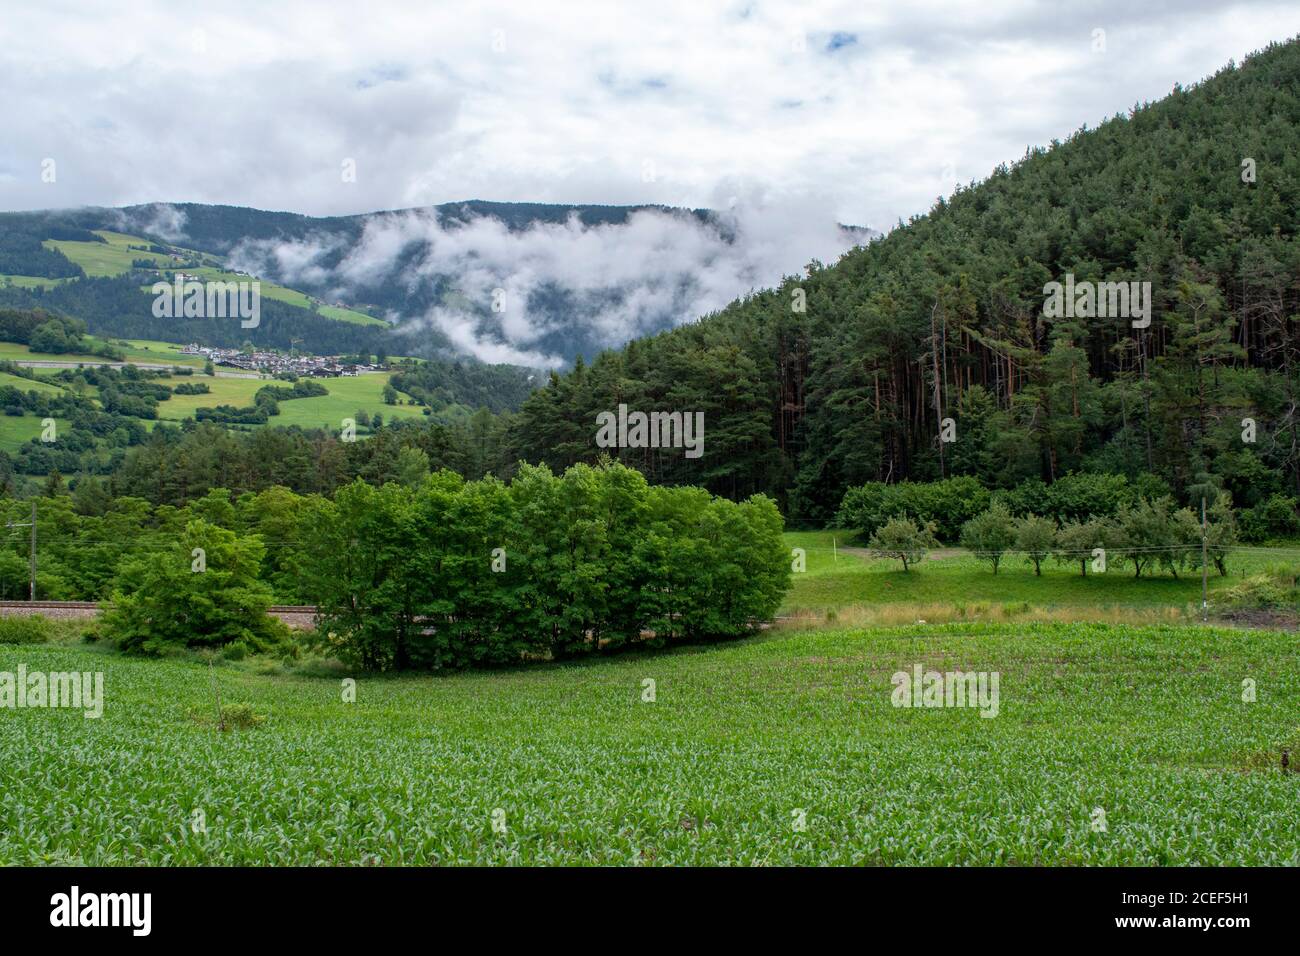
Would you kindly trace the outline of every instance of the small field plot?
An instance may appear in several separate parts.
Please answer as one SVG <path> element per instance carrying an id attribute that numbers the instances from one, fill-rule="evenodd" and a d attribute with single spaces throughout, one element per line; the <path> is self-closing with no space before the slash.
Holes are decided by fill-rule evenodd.
<path id="1" fill-rule="evenodd" d="M 390 373 L 383 372 L 319 380 L 329 391 L 330 395 L 280 402 L 280 414 L 270 421 L 277 425 L 297 425 L 307 428 L 340 429 L 342 419 L 354 417 L 358 410 L 365 409 L 370 416 L 381 414 L 387 423 L 399 418 L 412 419 L 424 419 L 422 408 L 412 405 L 386 405 L 383 401 L 383 389 L 391 377 Z M 399 393 L 403 403 L 409 396 Z"/>
<path id="2" fill-rule="evenodd" d="M 34 438 L 39 438 L 43 430 L 42 418 L 29 414 L 19 417 L 13 417 L 6 415 L 0 415 L 0 450 L 11 453 Z M 70 427 L 70 422 L 56 418 L 56 435 Z"/>

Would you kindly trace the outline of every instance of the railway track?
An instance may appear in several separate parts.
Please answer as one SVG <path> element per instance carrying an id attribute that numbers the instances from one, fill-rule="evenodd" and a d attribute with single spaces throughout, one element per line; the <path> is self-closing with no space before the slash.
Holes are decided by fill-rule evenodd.
<path id="1" fill-rule="evenodd" d="M 0 601 L 0 609 L 9 608 L 36 610 L 46 609 L 51 610 L 99 610 L 108 606 L 110 602 L 47 601 L 6 601 Z M 273 606 L 268 607 L 268 612 L 277 613 L 289 613 L 316 614 L 316 606 Z"/>

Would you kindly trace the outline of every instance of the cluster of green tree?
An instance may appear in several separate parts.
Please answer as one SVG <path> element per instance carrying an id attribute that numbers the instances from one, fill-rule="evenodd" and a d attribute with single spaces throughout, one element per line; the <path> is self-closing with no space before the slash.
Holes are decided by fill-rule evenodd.
<path id="1" fill-rule="evenodd" d="M 1135 577 L 1165 569 L 1176 578 L 1181 569 L 1201 570 L 1203 556 L 1222 576 L 1227 574 L 1227 557 L 1238 542 L 1237 524 L 1225 492 L 1218 495 L 1207 509 L 1205 525 L 1190 508 L 1179 508 L 1169 496 L 1156 499 L 1141 498 L 1121 506 L 1113 517 L 1093 517 L 1062 522 L 1037 514 L 1014 515 L 1002 501 L 994 501 L 988 508 L 963 523 L 959 540 L 975 557 L 990 564 L 995 576 L 1008 553 L 1021 553 L 1038 576 L 1049 557 L 1064 565 L 1077 565 L 1085 577 L 1090 569 L 1104 574 L 1108 568 L 1132 566 Z M 928 551 L 938 546 L 934 524 L 899 515 L 888 519 L 872 534 L 867 545 L 874 556 L 900 560 L 905 571 L 923 559 Z"/>
<path id="2" fill-rule="evenodd" d="M 266 401 L 272 402 L 304 398 L 325 396 L 329 394 L 328 390 L 322 383 L 309 379 L 299 379 L 289 386 L 279 386 L 267 385 L 259 389 L 255 395 L 255 403 L 261 404 Z"/>
<path id="3" fill-rule="evenodd" d="M 271 414 L 278 414 L 278 406 L 273 401 L 269 404 L 258 404 L 240 407 L 228 404 L 224 404 L 213 407 L 198 407 L 195 412 L 195 419 L 200 422 L 208 422 L 226 425 L 266 425 Z"/>
<path id="4" fill-rule="evenodd" d="M 71 429 L 60 429 L 58 443 L 28 442 L 11 456 L 0 450 L 0 491 L 18 489 L 20 475 L 105 476 L 115 495 L 137 496 L 158 504 L 183 505 L 215 488 L 257 492 L 280 484 L 302 494 L 329 493 L 359 477 L 376 484 L 407 479 L 416 451 L 435 469 L 448 469 L 473 479 L 491 473 L 506 478 L 513 470 L 502 465 L 503 435 L 500 419 L 483 410 L 455 423 L 396 421 L 382 426 L 367 414 L 357 413 L 358 425 L 371 430 L 368 439 L 349 442 L 326 430 L 275 427 L 248 431 L 228 430 L 218 423 L 187 420 L 175 425 L 162 420 L 149 432 L 138 419 L 104 413 L 76 397 L 0 390 L 0 403 L 18 398 L 30 414 L 71 419 Z"/>
<path id="5" fill-rule="evenodd" d="M 650 486 L 637 471 L 613 464 L 607 467 L 575 466 L 557 478 L 548 468 L 524 467 L 508 486 L 493 478 L 470 482 L 443 471 L 417 486 L 352 484 L 323 504 L 308 533 L 302 573 L 320 614 L 319 639 L 333 654 L 368 669 L 440 668 L 513 663 L 532 658 L 557 658 L 621 647 L 653 632 L 653 643 L 737 636 L 774 614 L 788 585 L 789 556 L 781 537 L 783 522 L 772 500 L 759 496 L 738 504 L 697 489 Z"/>
<path id="6" fill-rule="evenodd" d="M 470 361 L 449 361 L 433 363 L 403 363 L 390 380 L 394 389 L 410 395 L 426 406 L 437 409 L 453 405 L 463 405 L 472 408 L 486 408 L 494 412 L 507 412 L 518 409 L 533 389 L 535 372 L 511 366 L 493 366 Z"/>
<path id="7" fill-rule="evenodd" d="M 366 668 L 463 667 L 607 650 L 653 635 L 654 643 L 735 636 L 772 617 L 788 585 L 789 561 L 775 504 L 762 496 L 737 504 L 696 489 L 650 486 L 638 472 L 616 465 L 575 467 L 559 477 L 544 468 L 525 467 L 508 486 L 494 478 L 468 482 L 447 470 L 430 474 L 422 453 L 408 446 L 405 455 L 418 461 L 407 482 L 376 487 L 358 479 L 340 489 L 333 499 L 277 487 L 237 495 L 218 488 L 180 508 L 112 494 L 105 482 L 83 478 L 70 494 L 60 489 L 36 500 L 40 555 L 37 592 L 42 599 L 113 599 L 103 632 L 129 649 L 156 652 L 170 646 L 204 647 L 241 642 L 251 650 L 271 650 L 283 637 L 279 628 L 262 621 L 272 602 L 317 604 L 323 616 L 317 639 L 330 652 Z M 0 596 L 13 599 L 27 593 L 26 541 L 14 537 L 0 546 Z M 0 496 L 0 521 L 24 521 L 30 502 Z"/>
<path id="8" fill-rule="evenodd" d="M 174 394 L 181 395 L 193 395 L 210 394 L 211 390 L 207 383 L 199 382 L 192 383 L 181 383 L 174 386 L 172 390 Z"/>
<path id="9" fill-rule="evenodd" d="M 1157 475 L 1186 501 L 1190 487 L 1211 483 L 1232 489 L 1236 500 L 1266 474 L 1290 493 L 1300 492 L 1300 245 L 1294 212 L 1300 189 L 1300 41 L 1274 45 L 1204 82 L 1027 155 L 842 260 L 740 301 L 697 323 L 631 344 L 556 376 L 525 403 L 512 433 L 515 456 L 560 467 L 595 458 L 596 414 L 618 407 L 705 411 L 705 454 L 693 461 L 676 449 L 622 448 L 618 458 L 663 482 L 694 483 L 733 497 L 763 490 L 778 497 L 796 520 L 823 522 L 835 512 L 847 488 L 869 481 L 927 480 L 968 474 L 987 487 L 1014 487 L 1034 477 L 1048 484 L 1074 470 Z M 1135 329 L 1131 316 L 1057 318 L 1044 314 L 1045 286 L 1071 274 L 1078 280 L 1151 282 L 1151 323 Z M 955 442 L 940 441 L 945 419 L 952 419 Z"/>
<path id="10" fill-rule="evenodd" d="M 1064 476 L 1049 485 L 1035 479 L 1014 488 L 988 490 L 972 477 L 964 476 L 933 482 L 868 483 L 847 491 L 832 525 L 853 531 L 867 540 L 894 518 L 905 518 L 921 529 L 928 528 L 939 540 L 956 544 L 970 521 L 993 506 L 1016 518 L 1043 517 L 1060 526 L 1097 519 L 1111 519 L 1143 502 L 1173 498 L 1168 484 L 1154 475 L 1143 475 L 1131 482 L 1123 475 L 1076 473 Z M 1290 538 L 1300 534 L 1300 499 L 1277 493 L 1255 499 L 1253 506 L 1233 513 L 1230 494 L 1211 485 L 1192 489 L 1192 513 L 1199 509 L 1200 498 L 1233 516 L 1244 540 L 1254 542 Z"/>
<path id="11" fill-rule="evenodd" d="M 273 598 L 271 587 L 258 578 L 266 552 L 259 535 L 242 536 L 198 518 L 189 522 L 170 546 L 123 561 L 113 581 L 113 604 L 102 621 L 102 632 L 124 651 L 158 655 L 178 648 L 223 649 L 230 656 L 283 651 L 291 647 L 289 628 L 267 613 Z"/>
<path id="12" fill-rule="evenodd" d="M 4 407 L 8 415 L 34 414 L 43 417 L 68 417 L 82 407 L 82 401 L 70 394 L 62 395 L 34 388 L 25 389 L 18 385 L 0 384 L 0 406 Z M 37 383 L 35 376 L 28 370 L 9 362 L 0 362 L 0 372 Z"/>
<path id="13" fill-rule="evenodd" d="M 0 309 L 0 341 L 8 341 L 28 345 L 33 352 L 56 354 L 64 354 L 77 352 L 93 354 L 120 361 L 122 352 L 106 343 L 88 344 L 84 338 L 87 332 L 87 325 L 80 320 L 37 309 L 28 311 L 8 309 Z"/>

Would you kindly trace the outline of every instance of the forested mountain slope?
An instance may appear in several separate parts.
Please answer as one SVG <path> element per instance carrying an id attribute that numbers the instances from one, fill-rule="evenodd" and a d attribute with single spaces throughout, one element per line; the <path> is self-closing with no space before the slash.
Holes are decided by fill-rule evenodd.
<path id="1" fill-rule="evenodd" d="M 852 484 L 970 474 L 995 487 L 1082 470 L 1158 474 L 1180 493 L 1205 481 L 1226 487 L 1241 504 L 1269 490 L 1300 491 L 1300 246 L 1296 235 L 1300 193 L 1300 43 L 1276 44 L 1198 84 L 1026 155 L 869 245 L 695 323 L 603 354 L 592 364 L 558 376 L 526 402 L 514 435 L 514 454 L 559 466 L 595 457 L 595 415 L 625 402 L 631 409 L 705 412 L 705 454 L 693 460 L 677 449 L 619 449 L 618 456 L 660 481 L 700 483 L 731 496 L 762 490 L 778 495 L 797 519 L 826 520 Z M 1044 314 L 1045 285 L 1072 280 L 1151 283 L 1150 326 L 1136 329 L 1130 316 L 1052 318 Z M 956 441 L 940 442 L 941 420 L 952 418 Z M 1243 439 L 1245 417 L 1256 422 L 1255 441 Z"/>

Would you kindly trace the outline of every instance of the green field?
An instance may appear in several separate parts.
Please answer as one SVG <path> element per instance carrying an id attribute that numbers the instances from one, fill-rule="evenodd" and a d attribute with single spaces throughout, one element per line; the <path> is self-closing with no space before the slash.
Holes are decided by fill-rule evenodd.
<path id="1" fill-rule="evenodd" d="M 271 420 L 272 425 L 298 425 L 305 428 L 320 427 L 339 430 L 343 418 L 353 418 L 357 411 L 363 408 L 371 415 L 380 413 L 386 422 L 402 419 L 425 419 L 421 407 L 411 405 L 399 405 L 389 406 L 383 403 L 382 392 L 392 373 L 384 372 L 319 380 L 330 391 L 328 396 L 292 400 L 279 403 L 280 414 Z M 404 402 L 409 397 L 402 393 L 398 394 Z"/>
<path id="2" fill-rule="evenodd" d="M 29 414 L 19 417 L 0 415 L 0 451 L 13 452 L 34 438 L 39 438 L 43 430 L 42 418 Z M 56 418 L 56 436 L 69 428 L 71 424 L 66 420 Z"/>
<path id="3" fill-rule="evenodd" d="M 364 408 L 369 414 L 381 413 L 387 422 L 399 418 L 424 418 L 422 411 L 418 406 L 388 406 L 383 403 L 382 391 L 391 373 L 372 373 L 351 378 L 342 377 L 317 380 L 329 390 L 329 396 L 279 401 L 280 414 L 271 418 L 268 424 L 276 426 L 298 425 L 304 428 L 322 428 L 338 430 L 343 419 L 354 417 L 357 411 Z M 266 378 L 253 379 L 198 376 L 191 380 L 208 384 L 211 392 L 205 395 L 174 395 L 158 406 L 159 417 L 168 420 L 180 420 L 194 415 L 196 409 L 227 404 L 242 408 L 252 405 L 257 391 L 264 386 L 285 384 Z"/>
<path id="4" fill-rule="evenodd" d="M 42 380 L 34 380 L 0 371 L 0 386 L 12 386 L 24 391 L 35 391 L 39 393 L 54 395 L 62 394 L 64 390 L 58 386 Z"/>
<path id="5" fill-rule="evenodd" d="M 280 414 L 271 418 L 270 425 L 339 430 L 343 419 L 354 417 L 362 408 L 372 415 L 379 413 L 388 421 L 425 418 L 421 406 L 401 404 L 390 406 L 383 402 L 383 389 L 393 373 L 384 372 L 317 380 L 329 390 L 328 396 L 283 401 L 279 403 Z M 169 421 L 179 421 L 193 416 L 198 408 L 228 404 L 239 408 L 252 405 L 257 391 L 267 385 L 285 384 L 269 378 L 201 375 L 164 381 L 172 386 L 186 382 L 201 382 L 209 385 L 210 393 L 205 395 L 175 395 L 158 405 L 158 418 Z M 203 358 L 179 354 L 179 345 L 134 339 L 128 347 L 116 346 L 126 353 L 128 362 L 202 368 Z M 106 360 L 90 355 L 33 353 L 24 345 L 0 341 L 0 361 L 24 361 L 79 362 L 90 365 L 104 364 Z M 0 444 L 16 447 L 38 432 L 19 426 L 9 426 L 0 418 Z M 34 381 L 0 373 L 0 384 L 13 384 L 21 389 L 57 393 L 60 387 L 45 381 Z M 34 369 L 37 373 L 56 374 L 56 369 Z M 11 441 L 11 433 L 23 434 L 21 440 Z M 84 394 L 93 397 L 97 390 L 91 387 Z M 404 393 L 398 393 L 403 403 L 411 397 Z"/>
<path id="6" fill-rule="evenodd" d="M 904 623 L 920 617 L 928 621 L 1002 617 L 1031 610 L 1086 610 L 1093 616 L 1110 612 L 1118 620 L 1163 619 L 1175 620 L 1200 608 L 1201 580 L 1199 569 L 1181 572 L 1178 580 L 1163 572 L 1135 578 L 1131 566 L 1112 563 L 1105 574 L 1080 575 L 1078 564 L 1062 565 L 1049 558 L 1038 577 L 1020 554 L 1008 554 L 995 577 L 988 562 L 982 562 L 955 548 L 933 552 L 921 565 L 903 573 L 900 562 L 870 558 L 860 546 L 847 546 L 848 533 L 829 532 L 787 532 L 787 543 L 805 550 L 807 572 L 792 574 L 792 586 L 780 613 L 813 619 L 829 612 L 841 620 L 862 623 Z M 1222 577 L 1212 569 L 1208 581 L 1212 607 L 1215 593 L 1240 583 L 1243 575 L 1281 565 L 1300 568 L 1300 548 L 1288 550 L 1252 550 L 1228 557 L 1229 576 Z"/>
<path id="7" fill-rule="evenodd" d="M 248 662 L 215 670 L 224 704 L 247 704 L 267 719 L 259 726 L 222 733 L 199 721 L 214 707 L 208 667 L 197 661 L 132 659 L 78 645 L 3 648 L 4 669 L 103 672 L 106 706 L 99 720 L 64 710 L 10 710 L 0 716 L 0 861 L 5 864 L 953 864 L 1300 864 L 1295 824 L 1300 778 L 1276 769 L 1281 745 L 1300 746 L 1300 662 L 1293 633 L 1036 623 L 775 632 L 735 643 L 512 671 L 358 681 L 355 704 L 342 701 L 340 678 L 261 674 Z M 998 714 L 989 720 L 970 708 L 908 709 L 891 705 L 891 673 L 924 667 L 1000 673 Z M 1258 684 L 1257 701 L 1243 703 L 1240 685 L 1249 676 Z M 656 681 L 656 701 L 641 701 L 646 678 Z M 1097 808 L 1105 812 L 1105 832 L 1093 830 Z"/>
<path id="8" fill-rule="evenodd" d="M 74 281 L 70 278 L 53 278 L 0 274 L 0 286 L 8 284 L 21 288 L 49 288 L 64 282 Z"/>
<path id="9" fill-rule="evenodd" d="M 108 240 L 104 243 L 61 240 L 44 240 L 44 245 L 59 251 L 70 260 L 81 267 L 89 277 L 103 277 L 119 275 L 131 270 L 133 260 L 142 259 L 152 260 L 158 268 L 169 266 L 171 262 L 168 256 L 141 250 L 132 250 L 130 246 L 146 246 L 150 243 L 142 238 L 96 229 L 94 233 Z"/>
<path id="10" fill-rule="evenodd" d="M 203 368 L 204 360 L 200 357 L 180 354 L 181 345 L 145 340 L 123 340 L 131 343 L 126 346 L 114 344 L 115 348 L 124 354 L 126 362 L 139 364 L 176 365 L 197 368 Z M 28 346 L 14 342 L 0 341 L 0 361 L 30 361 L 86 364 L 91 365 L 112 364 L 118 362 L 88 353 L 33 353 Z M 86 341 L 92 344 L 102 341 L 92 336 L 86 336 Z"/>

